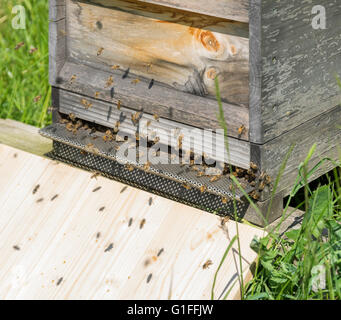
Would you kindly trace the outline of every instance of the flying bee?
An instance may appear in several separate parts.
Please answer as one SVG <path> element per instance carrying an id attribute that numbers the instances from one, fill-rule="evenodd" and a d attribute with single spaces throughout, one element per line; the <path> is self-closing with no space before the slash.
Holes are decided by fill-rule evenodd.
<path id="1" fill-rule="evenodd" d="M 140 80 L 138 78 L 133 80 L 132 79 L 131 83 L 136 85 L 136 84 L 140 82 Z"/>
<path id="2" fill-rule="evenodd" d="M 106 83 L 106 87 L 108 87 L 112 85 L 113 83 L 113 76 L 112 75 L 107 79 Z"/>
<path id="3" fill-rule="evenodd" d="M 15 47 L 14 49 L 17 50 L 21 48 L 23 46 L 24 46 L 25 43 L 23 42 L 19 42 Z"/>
<path id="4" fill-rule="evenodd" d="M 58 109 L 52 106 L 50 106 L 49 108 L 48 106 L 47 113 L 50 114 L 53 112 L 53 110 L 57 110 Z"/>
<path id="5" fill-rule="evenodd" d="M 37 48 L 33 47 L 29 50 L 29 54 L 32 54 L 38 50 Z"/>
<path id="6" fill-rule="evenodd" d="M 120 66 L 118 65 L 114 65 L 110 68 L 113 70 L 116 70 L 120 68 Z"/>
<path id="7" fill-rule="evenodd" d="M 39 95 L 34 98 L 34 102 L 36 103 L 40 101 L 42 97 L 43 96 Z"/>
<path id="8" fill-rule="evenodd" d="M 117 109 L 120 110 L 121 106 L 121 100 L 118 100 L 117 105 Z"/>
<path id="9" fill-rule="evenodd" d="M 211 260 L 207 260 L 202 267 L 204 270 L 209 268 L 213 263 Z"/>
<path id="10" fill-rule="evenodd" d="M 257 171 L 258 171 L 258 167 L 255 163 L 251 162 L 250 161 L 250 166 L 252 170 Z"/>
<path id="11" fill-rule="evenodd" d="M 153 115 L 153 116 L 156 121 L 159 121 L 159 116 L 156 114 Z"/>
<path id="12" fill-rule="evenodd" d="M 207 187 L 203 185 L 199 188 L 199 189 L 201 193 L 204 193 L 207 189 Z"/>
<path id="13" fill-rule="evenodd" d="M 142 219 L 140 223 L 140 228 L 141 230 L 144 226 L 146 222 L 146 219 Z"/>
<path id="14" fill-rule="evenodd" d="M 74 113 L 70 113 L 69 116 L 69 117 L 71 121 L 75 121 L 76 118 Z"/>
<path id="15" fill-rule="evenodd" d="M 243 125 L 241 125 L 238 129 L 238 135 L 240 136 L 246 131 L 246 127 Z"/>
<path id="16" fill-rule="evenodd" d="M 104 49 L 102 46 L 101 48 L 99 48 L 97 52 L 97 56 L 99 56 L 103 53 Z"/>
<path id="17" fill-rule="evenodd" d="M 75 80 L 76 80 L 77 76 L 76 75 L 72 75 L 69 82 L 70 82 L 72 85 Z"/>

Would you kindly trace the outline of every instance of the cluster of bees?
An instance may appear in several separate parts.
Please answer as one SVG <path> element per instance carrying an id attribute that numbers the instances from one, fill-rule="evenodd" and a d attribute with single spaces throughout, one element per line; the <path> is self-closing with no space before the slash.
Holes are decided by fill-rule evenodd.
<path id="1" fill-rule="evenodd" d="M 183 145 L 184 135 L 179 133 L 177 140 L 177 146 L 180 151 L 181 165 L 187 165 L 189 169 L 195 172 L 197 177 L 207 177 L 211 183 L 215 183 L 225 176 L 233 175 L 238 178 L 242 179 L 255 189 L 249 194 L 255 200 L 260 200 L 260 192 L 271 185 L 271 179 L 265 172 L 259 172 L 257 165 L 251 162 L 248 170 L 232 167 L 232 173 L 229 165 L 222 163 L 218 172 L 212 173 L 212 166 L 206 164 L 205 159 L 208 159 L 204 153 L 201 155 L 195 154 L 191 151 L 183 152 Z M 79 128 L 89 129 L 88 125 L 84 126 L 81 120 L 76 120 L 73 114 L 69 114 L 70 121 L 63 118 L 62 122 L 66 124 L 66 130 L 76 133 Z M 119 129 L 121 122 L 117 121 L 114 128 L 106 130 L 102 138 L 105 142 L 117 140 Z M 131 114 L 131 120 L 134 126 L 138 127 L 139 122 L 142 116 L 140 111 Z M 156 136 L 152 138 L 147 137 L 148 148 L 160 142 L 160 138 Z M 80 103 L 87 109 L 92 108 L 92 103 L 83 98 Z M 112 75 L 106 81 L 105 88 L 112 86 L 114 81 Z M 246 132 L 246 128 L 243 124 L 238 130 L 238 136 L 240 137 Z M 145 171 L 149 171 L 151 162 L 147 162 L 141 169 Z M 134 166 L 127 163 L 125 167 L 128 171 L 134 171 Z M 135 148 L 140 140 L 140 135 L 136 132 L 135 137 L 136 141 Z M 203 193 L 207 191 L 207 186 L 203 185 L 198 189 Z M 105 48 L 99 48 L 97 52 L 97 56 L 101 56 Z M 71 84 L 76 80 L 77 76 L 73 74 L 70 79 Z M 115 70 L 120 69 L 120 65 L 113 65 L 110 69 Z M 222 197 L 222 203 L 225 204 L 230 200 L 226 197 Z M 183 187 L 188 190 L 192 188 L 189 184 L 184 183 Z M 121 101 L 118 99 L 117 110 L 121 110 Z M 155 113 L 153 117 L 155 121 L 159 121 L 159 116 Z M 131 83 L 136 84 L 141 80 L 135 78 Z M 97 99 L 100 94 L 97 90 L 94 95 Z M 202 165 L 196 165 L 198 159 L 201 160 Z M 152 123 L 150 119 L 147 123 L 147 128 Z M 233 191 L 233 186 L 230 184 L 230 190 Z M 151 64 L 147 67 L 151 69 Z"/>

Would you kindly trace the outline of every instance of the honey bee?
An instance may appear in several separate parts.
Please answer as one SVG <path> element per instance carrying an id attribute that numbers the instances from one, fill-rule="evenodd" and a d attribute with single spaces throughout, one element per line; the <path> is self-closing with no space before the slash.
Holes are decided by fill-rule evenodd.
<path id="1" fill-rule="evenodd" d="M 180 150 L 182 147 L 183 140 L 184 136 L 183 134 L 180 134 L 178 138 L 178 146 Z"/>
<path id="2" fill-rule="evenodd" d="M 192 188 L 187 184 L 185 182 L 182 186 L 186 189 L 189 190 Z"/>
<path id="3" fill-rule="evenodd" d="M 95 98 L 98 98 L 100 94 L 99 90 L 98 92 L 97 90 L 95 93 Z"/>
<path id="4" fill-rule="evenodd" d="M 142 219 L 140 223 L 140 228 L 141 230 L 144 226 L 146 222 L 146 219 Z"/>
<path id="5" fill-rule="evenodd" d="M 72 123 L 68 122 L 70 123 L 67 123 L 65 127 L 67 131 L 71 131 L 69 132 L 73 131 L 74 128 Z"/>
<path id="6" fill-rule="evenodd" d="M 265 175 L 265 180 L 264 180 L 266 185 L 270 185 L 271 183 L 271 177 L 269 175 Z"/>
<path id="7" fill-rule="evenodd" d="M 53 112 L 53 110 L 57 110 L 58 109 L 52 106 L 50 106 L 49 108 L 48 106 L 47 113 L 50 114 Z"/>
<path id="8" fill-rule="evenodd" d="M 102 46 L 101 48 L 99 48 L 97 52 L 97 56 L 99 56 L 103 53 L 104 49 Z"/>
<path id="9" fill-rule="evenodd" d="M 71 121 L 75 121 L 75 114 L 74 113 L 70 113 L 69 116 L 69 117 Z"/>
<path id="10" fill-rule="evenodd" d="M 205 176 L 205 172 L 200 170 L 199 170 L 197 174 L 197 177 L 201 177 Z"/>
<path id="11" fill-rule="evenodd" d="M 139 120 L 141 113 L 142 112 L 137 112 L 131 115 L 131 119 L 134 125 L 136 125 L 136 124 Z"/>
<path id="12" fill-rule="evenodd" d="M 155 137 L 154 140 L 154 144 L 157 144 L 160 140 L 160 138 L 159 137 Z"/>
<path id="13" fill-rule="evenodd" d="M 210 182 L 214 182 L 218 181 L 221 177 L 222 176 L 217 175 L 215 176 L 213 176 L 210 180 Z"/>
<path id="14" fill-rule="evenodd" d="M 136 84 L 140 82 L 140 80 L 138 78 L 133 80 L 132 79 L 131 83 L 136 85 Z"/>
<path id="15" fill-rule="evenodd" d="M 76 79 L 78 77 L 76 75 L 72 75 L 69 82 L 72 84 Z"/>
<path id="16" fill-rule="evenodd" d="M 40 101 L 42 97 L 43 96 L 39 95 L 34 98 L 34 102 L 36 103 Z"/>
<path id="17" fill-rule="evenodd" d="M 203 185 L 199 188 L 199 189 L 201 193 L 204 193 L 207 189 L 207 187 Z"/>
<path id="18" fill-rule="evenodd" d="M 260 195 L 257 191 L 253 191 L 250 195 L 254 200 L 259 200 L 260 199 Z"/>
<path id="19" fill-rule="evenodd" d="M 266 181 L 261 181 L 261 183 L 259 185 L 258 189 L 259 191 L 263 191 L 264 190 L 266 185 L 265 182 Z"/>
<path id="20" fill-rule="evenodd" d="M 131 165 L 130 164 L 126 164 L 125 166 L 127 170 L 131 172 L 132 171 L 134 170 L 134 167 Z"/>
<path id="21" fill-rule="evenodd" d="M 143 170 L 148 171 L 149 171 L 151 163 L 148 161 L 144 164 Z"/>
<path id="22" fill-rule="evenodd" d="M 23 42 L 19 42 L 15 47 L 14 49 L 17 50 L 21 48 L 21 47 L 25 45 L 25 43 Z"/>
<path id="23" fill-rule="evenodd" d="M 121 194 L 125 191 L 126 191 L 128 187 L 126 186 L 124 186 L 121 190 L 120 192 Z"/>
<path id="24" fill-rule="evenodd" d="M 211 260 L 207 260 L 202 267 L 204 270 L 209 268 L 213 263 Z"/>
<path id="25" fill-rule="evenodd" d="M 225 224 L 230 220 L 230 217 L 228 216 L 221 218 L 221 225 L 222 227 L 226 225 Z"/>
<path id="26" fill-rule="evenodd" d="M 151 123 L 151 120 L 148 120 L 146 124 L 147 127 L 149 127 Z"/>
<path id="27" fill-rule="evenodd" d="M 92 103 L 91 103 L 85 99 L 84 98 L 82 99 L 81 100 L 82 105 L 86 108 L 84 109 L 88 109 L 92 107 Z"/>
<path id="28" fill-rule="evenodd" d="M 121 100 L 118 100 L 117 105 L 117 109 L 120 110 L 121 106 Z"/>
<path id="29" fill-rule="evenodd" d="M 111 76 L 107 79 L 106 83 L 106 87 L 108 87 L 112 85 L 113 83 L 113 76 Z"/>
<path id="30" fill-rule="evenodd" d="M 238 135 L 240 136 L 246 131 L 246 127 L 243 125 L 239 127 L 238 130 Z"/>
<path id="31" fill-rule="evenodd" d="M 29 54 L 32 54 L 38 50 L 37 48 L 33 47 L 29 50 Z"/>
<path id="32" fill-rule="evenodd" d="M 38 190 L 40 187 L 39 183 L 38 185 L 35 186 L 32 192 L 32 194 L 35 194 Z"/>
<path id="33" fill-rule="evenodd" d="M 250 166 L 252 170 L 257 171 L 258 169 L 258 167 L 255 163 L 251 162 L 250 161 Z"/>
<path id="34" fill-rule="evenodd" d="M 153 116 L 156 121 L 159 121 L 159 116 L 156 114 L 153 115 Z"/>
<path id="35" fill-rule="evenodd" d="M 227 204 L 228 203 L 228 199 L 226 197 L 222 197 L 222 199 L 221 199 L 223 204 Z"/>
<path id="36" fill-rule="evenodd" d="M 100 172 L 94 172 L 91 177 L 91 179 L 95 178 L 97 181 L 97 177 L 100 175 Z"/>
<path id="37" fill-rule="evenodd" d="M 148 202 L 149 204 L 150 207 L 153 203 L 153 199 L 154 198 L 150 197 Z"/>
<path id="38" fill-rule="evenodd" d="M 85 150 L 80 150 L 81 155 L 85 156 L 87 153 Z"/>
<path id="39" fill-rule="evenodd" d="M 114 65 L 110 68 L 113 70 L 116 70 L 120 68 L 120 66 L 118 65 Z"/>
<path id="40" fill-rule="evenodd" d="M 153 66 L 152 63 L 148 63 L 146 66 L 147 70 L 148 73 L 149 71 L 152 67 Z"/>

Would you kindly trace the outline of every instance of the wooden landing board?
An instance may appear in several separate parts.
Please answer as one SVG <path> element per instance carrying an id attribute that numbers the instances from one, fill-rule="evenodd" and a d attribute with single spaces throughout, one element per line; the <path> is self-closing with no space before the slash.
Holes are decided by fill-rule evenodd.
<path id="1" fill-rule="evenodd" d="M 220 228 L 220 220 L 215 216 L 145 192 L 129 187 L 124 190 L 124 185 L 101 177 L 92 178 L 90 173 L 0 144 L 0 299 L 168 299 L 209 299 L 215 272 L 229 243 L 236 233 L 236 222 L 227 222 L 225 231 Z M 215 297 L 219 298 L 236 282 L 229 296 L 230 300 L 239 296 L 239 285 L 237 279 L 239 259 L 236 242 L 218 274 Z M 249 245 L 254 236 L 262 236 L 264 231 L 239 224 L 244 279 L 248 279 L 250 265 L 256 257 Z M 207 260 L 212 260 L 212 265 L 207 269 L 202 268 Z M 41 187 L 33 194 L 36 185 Z M 140 228 L 143 218 L 146 224 Z"/>

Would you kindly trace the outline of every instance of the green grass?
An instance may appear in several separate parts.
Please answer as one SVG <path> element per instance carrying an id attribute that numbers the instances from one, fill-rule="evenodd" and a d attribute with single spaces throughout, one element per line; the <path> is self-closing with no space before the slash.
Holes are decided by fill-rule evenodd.
<path id="1" fill-rule="evenodd" d="M 51 122 L 51 116 L 45 113 L 50 104 L 50 98 L 51 94 L 48 82 L 48 0 L 7 0 L 0 2 L 0 113 L 0 118 L 9 118 L 36 126 L 41 127 Z M 23 5 L 26 10 L 26 29 L 22 30 L 16 30 L 12 28 L 12 19 L 15 15 L 12 14 L 12 7 L 19 4 Z M 26 43 L 20 49 L 15 50 L 16 45 L 21 42 Z M 29 52 L 32 47 L 39 49 L 31 55 Z M 34 102 L 35 97 L 42 96 L 38 102 Z"/>

